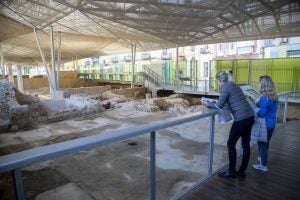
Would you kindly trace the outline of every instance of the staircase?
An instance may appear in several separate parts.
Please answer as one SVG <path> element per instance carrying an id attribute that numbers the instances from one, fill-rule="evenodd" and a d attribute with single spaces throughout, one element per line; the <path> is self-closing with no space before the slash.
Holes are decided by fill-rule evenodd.
<path id="1" fill-rule="evenodd" d="M 161 86 L 162 82 L 162 81 L 159 74 L 158 74 L 148 67 L 144 65 L 143 67 L 143 71 L 139 73 L 143 76 L 144 80 L 145 87 L 149 88 L 148 89 L 153 91 L 156 88 L 154 87 L 158 87 Z"/>

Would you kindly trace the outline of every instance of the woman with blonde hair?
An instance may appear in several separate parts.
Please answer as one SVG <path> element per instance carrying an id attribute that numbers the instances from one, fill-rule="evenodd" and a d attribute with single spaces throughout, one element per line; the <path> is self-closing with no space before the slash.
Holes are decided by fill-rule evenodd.
<path id="1" fill-rule="evenodd" d="M 259 112 L 258 110 L 257 116 L 261 118 L 265 118 L 265 121 L 267 129 L 267 142 L 258 142 L 259 157 L 258 158 L 259 164 L 255 164 L 254 163 L 253 168 L 261 171 L 268 171 L 267 160 L 268 162 L 268 155 L 269 143 L 270 141 L 276 125 L 276 115 L 278 107 L 278 98 L 274 84 L 271 78 L 271 77 L 265 75 L 260 77 L 260 92 L 262 95 L 257 105 L 259 108 Z"/>

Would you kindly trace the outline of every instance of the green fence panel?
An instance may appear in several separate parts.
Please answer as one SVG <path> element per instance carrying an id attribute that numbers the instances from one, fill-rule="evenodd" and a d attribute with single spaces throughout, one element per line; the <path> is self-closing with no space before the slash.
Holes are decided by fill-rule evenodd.
<path id="1" fill-rule="evenodd" d="M 267 75 L 272 78 L 276 86 L 278 92 L 293 91 L 300 91 L 300 58 L 274 58 L 272 59 L 261 59 L 245 60 L 223 61 L 215 61 L 215 70 L 214 75 L 220 71 L 226 71 L 231 70 L 231 65 L 233 68 L 233 75 L 234 79 L 237 84 L 250 84 L 254 89 L 259 89 L 259 77 L 263 75 Z M 216 84 L 214 84 L 214 89 L 217 90 Z M 247 74 L 250 72 L 250 75 Z"/>

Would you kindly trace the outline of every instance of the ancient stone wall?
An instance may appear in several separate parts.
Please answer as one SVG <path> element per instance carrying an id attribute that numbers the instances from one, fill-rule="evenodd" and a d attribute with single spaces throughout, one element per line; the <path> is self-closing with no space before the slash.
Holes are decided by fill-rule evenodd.
<path id="1" fill-rule="evenodd" d="M 61 71 L 60 74 L 59 84 L 60 88 L 64 89 L 65 88 L 69 88 L 88 87 L 100 85 L 99 84 L 97 80 L 83 80 L 78 78 L 77 76 L 77 72 L 69 71 Z M 45 76 L 36 76 L 34 77 L 23 77 L 23 86 L 24 90 L 33 90 L 45 87 L 49 87 L 48 78 Z M 17 85 L 17 80 L 15 77 L 14 82 L 15 87 L 19 87 Z"/>
<path id="2" fill-rule="evenodd" d="M 89 87 L 73 88 L 66 89 L 62 90 L 64 94 L 62 95 L 65 97 L 70 97 L 71 95 L 82 94 L 90 95 L 90 96 L 94 95 L 98 95 L 106 91 L 112 90 L 110 85 L 105 85 L 107 86 L 99 86 Z"/>
<path id="3" fill-rule="evenodd" d="M 9 114 L 9 110 L 11 106 L 12 107 L 18 105 L 18 104 L 15 97 L 15 92 L 14 92 L 12 84 L 6 80 L 0 80 L 0 112 L 6 113 Z"/>

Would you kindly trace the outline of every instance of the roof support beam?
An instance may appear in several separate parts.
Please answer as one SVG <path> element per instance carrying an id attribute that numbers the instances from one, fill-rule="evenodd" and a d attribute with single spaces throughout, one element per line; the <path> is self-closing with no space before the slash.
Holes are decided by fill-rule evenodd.
<path id="1" fill-rule="evenodd" d="M 121 3 L 136 4 L 149 5 L 165 7 L 170 7 L 185 8 L 189 8 L 203 10 L 215 10 L 219 11 L 217 10 L 221 9 L 216 6 L 206 6 L 195 3 L 186 3 L 182 4 L 178 3 L 165 3 L 157 1 L 151 1 L 130 0 L 96 0 L 97 2 L 114 3 Z"/>
<path id="2" fill-rule="evenodd" d="M 272 12 L 275 22 L 279 32 L 280 32 L 281 37 L 283 37 L 283 36 L 281 28 L 278 17 L 278 14 L 275 13 L 275 9 L 264 1 L 265 0 L 258 0 L 262 5 Z"/>
<path id="3" fill-rule="evenodd" d="M 152 11 L 136 10 L 129 10 L 129 11 L 122 9 L 110 8 L 104 7 L 100 7 L 94 8 L 82 8 L 79 10 L 85 11 L 83 12 L 94 13 L 102 12 L 109 13 L 116 13 L 124 15 L 125 13 L 127 14 L 131 13 L 132 14 L 139 14 L 139 16 L 143 15 L 150 16 L 165 16 L 170 17 L 171 15 L 173 19 L 173 17 L 184 18 L 189 18 L 194 19 L 198 17 L 205 17 L 209 18 L 210 17 L 197 14 L 192 14 L 172 13 L 156 11 Z"/>

